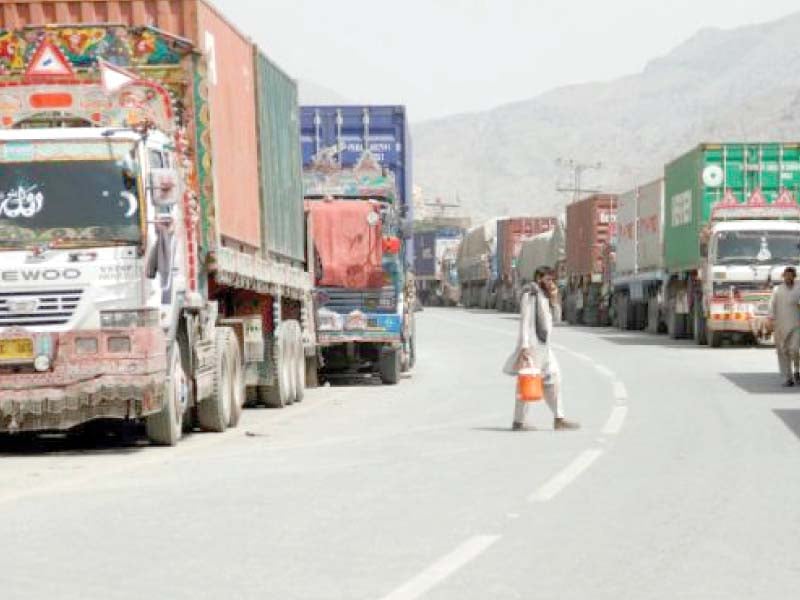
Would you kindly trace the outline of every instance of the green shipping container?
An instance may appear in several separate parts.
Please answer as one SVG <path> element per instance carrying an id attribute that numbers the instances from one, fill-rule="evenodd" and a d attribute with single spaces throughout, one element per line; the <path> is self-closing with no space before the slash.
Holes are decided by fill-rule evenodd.
<path id="1" fill-rule="evenodd" d="M 256 49 L 255 56 L 257 79 L 257 105 L 258 121 L 262 248 L 265 253 L 303 262 L 305 253 L 305 227 L 303 202 L 299 123 L 298 93 L 296 83 L 275 65 L 262 53 Z"/>
<path id="2" fill-rule="evenodd" d="M 702 259 L 700 255 L 700 233 L 709 220 L 713 206 L 723 198 L 726 190 L 730 190 L 739 202 L 746 202 L 755 190 L 760 189 L 768 202 L 773 202 L 783 189 L 789 190 L 796 199 L 800 193 L 800 145 L 779 143 L 745 144 L 703 144 L 665 166 L 665 180 L 664 256 L 666 269 L 672 273 L 695 270 L 700 266 Z"/>

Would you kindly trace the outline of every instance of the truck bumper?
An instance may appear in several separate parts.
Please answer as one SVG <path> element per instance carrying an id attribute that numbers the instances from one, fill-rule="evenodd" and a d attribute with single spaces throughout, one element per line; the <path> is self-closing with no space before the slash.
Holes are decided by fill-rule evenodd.
<path id="1" fill-rule="evenodd" d="M 760 338 L 769 336 L 769 319 L 765 316 L 752 316 L 746 317 L 724 316 L 712 314 L 707 320 L 707 327 L 708 331 L 728 333 L 735 333 L 752 334 Z"/>
<path id="2" fill-rule="evenodd" d="M 163 405 L 166 379 L 166 343 L 164 333 L 158 328 L 134 328 L 122 330 L 101 330 L 48 334 L 53 354 L 50 370 L 37 373 L 30 364 L 4 365 L 0 368 L 0 432 L 41 431 L 63 431 L 94 419 L 107 418 L 119 419 L 138 418 L 160 411 Z M 76 341 L 80 339 L 97 339 L 97 351 L 93 353 L 80 353 Z M 112 352 L 109 339 L 128 339 L 130 343 L 125 351 Z M 0 340 L 24 337 L 26 333 L 17 331 L 0 333 Z"/>

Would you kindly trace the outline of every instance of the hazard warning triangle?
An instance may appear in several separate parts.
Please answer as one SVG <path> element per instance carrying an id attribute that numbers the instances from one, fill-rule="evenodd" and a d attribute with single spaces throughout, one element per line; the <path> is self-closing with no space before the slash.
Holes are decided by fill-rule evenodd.
<path id="1" fill-rule="evenodd" d="M 49 40 L 45 40 L 38 48 L 30 61 L 27 69 L 25 73 L 25 79 L 30 80 L 40 80 L 55 79 L 62 80 L 75 77 L 75 72 L 67 59 L 58 47 Z"/>

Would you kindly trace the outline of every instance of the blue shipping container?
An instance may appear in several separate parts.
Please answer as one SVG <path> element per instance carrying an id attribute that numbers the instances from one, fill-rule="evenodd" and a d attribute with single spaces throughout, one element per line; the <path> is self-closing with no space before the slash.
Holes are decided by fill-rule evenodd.
<path id="1" fill-rule="evenodd" d="M 353 167 L 361 155 L 368 139 L 369 148 L 382 165 L 394 173 L 397 183 L 401 203 L 406 209 L 406 217 L 413 218 L 412 207 L 411 150 L 405 106 L 301 106 L 301 147 L 304 168 L 309 166 L 314 155 L 321 149 L 337 146 L 341 149 L 339 157 L 343 167 Z"/>
<path id="2" fill-rule="evenodd" d="M 363 152 L 366 144 L 382 165 L 394 173 L 403 214 L 409 222 L 413 220 L 413 197 L 411 145 L 405 106 L 337 106 L 301 106 L 301 148 L 304 168 L 310 165 L 315 154 L 324 148 L 336 147 L 340 148 L 339 159 L 343 167 L 353 167 Z M 406 239 L 406 265 L 411 266 L 414 260 L 413 237 Z"/>

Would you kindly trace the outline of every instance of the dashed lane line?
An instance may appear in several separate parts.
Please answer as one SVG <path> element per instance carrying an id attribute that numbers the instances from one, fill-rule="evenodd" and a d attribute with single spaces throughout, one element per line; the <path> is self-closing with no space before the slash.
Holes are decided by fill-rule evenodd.
<path id="1" fill-rule="evenodd" d="M 615 435 L 619 434 L 624 424 L 628 411 L 628 406 L 616 406 L 612 412 L 602 431 L 603 435 Z"/>
<path id="2" fill-rule="evenodd" d="M 628 399 L 628 394 L 627 389 L 623 382 L 619 380 L 614 380 L 612 386 L 613 384 L 613 394 L 618 403 L 622 403 Z"/>
<path id="3" fill-rule="evenodd" d="M 421 597 L 444 580 L 473 560 L 501 538 L 496 535 L 481 535 L 469 539 L 460 545 L 450 553 L 435 562 L 426 569 L 410 580 L 387 595 L 381 600 L 415 600 Z"/>
<path id="4" fill-rule="evenodd" d="M 529 502 L 534 502 L 538 503 L 550 501 L 555 497 L 589 468 L 604 452 L 601 448 L 593 448 L 584 451 L 565 468 L 549 480 L 533 493 L 528 499 Z"/>

